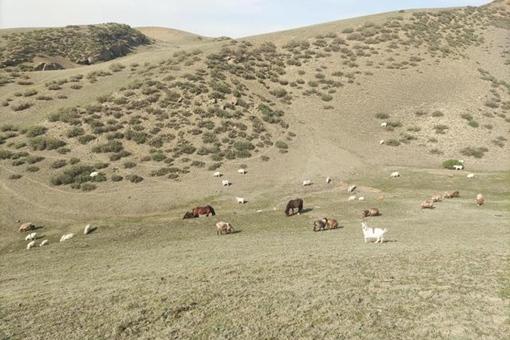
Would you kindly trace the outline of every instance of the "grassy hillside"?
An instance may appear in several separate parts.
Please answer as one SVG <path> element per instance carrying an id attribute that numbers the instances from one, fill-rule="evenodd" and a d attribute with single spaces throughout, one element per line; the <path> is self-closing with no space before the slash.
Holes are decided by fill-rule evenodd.
<path id="1" fill-rule="evenodd" d="M 2 60 L 15 60 L 14 66 L 0 68 L 0 227 L 0 272 L 6 273 L 0 281 L 0 320 L 0 338 L 83 338 L 187 338 L 447 338 L 498 339 L 508 332 L 508 233 L 504 222 L 510 218 L 510 199 L 507 188 L 510 165 L 510 1 L 495 1 L 487 6 L 391 12 L 240 39 L 208 38 L 165 28 L 147 27 L 135 30 L 123 25 L 1 32 Z M 378 247 L 362 244 L 359 222 L 361 209 L 378 206 L 384 215 L 368 222 L 390 230 L 389 242 Z M 14 231 L 25 220 L 45 225 L 37 231 L 49 239 L 51 246 L 24 251 L 23 235 Z M 434 193 L 460 189 L 461 199 L 438 203 L 435 210 L 419 210 L 420 202 Z M 211 203 L 219 214 L 214 218 L 182 221 L 184 210 Z M 311 233 L 312 220 L 326 216 L 339 219 L 343 229 L 322 233 Z M 281 212 L 288 199 L 302 197 L 308 212 L 288 219 Z M 231 221 L 239 233 L 216 238 L 214 223 L 219 219 Z M 43 56 L 33 47 L 61 34 L 70 36 L 61 46 L 49 46 Z M 66 69 L 36 72 L 30 67 L 41 62 L 56 62 Z M 464 159 L 465 171 L 443 170 L 443 161 Z M 347 186 L 356 183 L 361 201 L 348 201 Z M 86 222 L 100 226 L 91 236 L 79 235 Z M 78 233 L 75 239 L 59 245 L 58 240 L 65 231 Z M 474 197 L 481 192 L 488 198 L 483 208 L 474 205 Z M 106 56 L 87 66 L 79 63 L 92 54 Z M 403 175 L 396 180 L 388 176 L 396 169 Z M 235 197 L 244 197 L 249 203 L 238 206 Z M 121 53 L 108 54 L 118 41 Z M 305 178 L 314 181 L 310 187 L 300 185 Z M 211 177 L 214 171 L 225 173 L 221 179 Z M 223 188 L 220 180 L 227 179 L 233 184 Z M 246 176 L 236 173 L 240 167 L 247 169 Z M 94 318 L 100 309 L 104 318 Z"/>

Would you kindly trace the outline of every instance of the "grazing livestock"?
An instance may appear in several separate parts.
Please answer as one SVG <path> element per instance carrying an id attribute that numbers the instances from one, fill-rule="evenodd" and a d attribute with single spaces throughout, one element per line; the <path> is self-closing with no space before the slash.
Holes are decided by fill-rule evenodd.
<path id="1" fill-rule="evenodd" d="M 302 212 L 303 208 L 303 200 L 299 198 L 291 200 L 287 203 L 287 205 L 285 211 L 286 216 L 290 216 L 295 214 L 295 209 L 297 209 L 297 213 L 298 215 Z"/>
<path id="2" fill-rule="evenodd" d="M 247 170 L 243 168 L 241 168 L 237 170 L 238 173 L 243 175 L 247 173 Z"/>
<path id="3" fill-rule="evenodd" d="M 332 180 L 331 177 L 327 177 L 326 179 L 326 183 L 328 184 L 331 183 Z"/>
<path id="4" fill-rule="evenodd" d="M 33 223 L 27 222 L 28 223 L 23 223 L 19 228 L 19 232 L 26 232 L 35 229 L 35 225 Z"/>
<path id="5" fill-rule="evenodd" d="M 362 196 L 361 196 L 357 199 L 360 201 L 364 201 L 366 199 Z"/>
<path id="6" fill-rule="evenodd" d="M 312 185 L 312 181 L 310 180 L 304 180 L 302 184 L 304 186 L 308 186 Z"/>
<path id="7" fill-rule="evenodd" d="M 375 208 L 370 208 L 362 211 L 362 216 L 363 218 L 368 217 L 375 216 L 379 216 L 381 215 L 379 209 Z"/>
<path id="8" fill-rule="evenodd" d="M 348 197 L 348 201 L 353 201 L 357 199 L 357 196 L 356 195 L 352 195 Z"/>
<path id="9" fill-rule="evenodd" d="M 70 239 L 74 237 L 74 233 L 67 233 L 69 234 L 65 234 L 61 237 L 60 242 L 63 242 Z"/>
<path id="10" fill-rule="evenodd" d="M 83 235 L 86 235 L 92 232 L 97 229 L 97 228 L 91 225 L 92 224 L 87 224 L 84 229 L 83 233 L 85 234 Z"/>
<path id="11" fill-rule="evenodd" d="M 325 217 L 321 220 L 326 224 L 327 229 L 337 229 L 338 227 L 338 223 L 336 219 L 329 219 Z"/>
<path id="12" fill-rule="evenodd" d="M 220 221 L 216 223 L 217 233 L 217 235 L 232 233 L 234 230 L 233 226 L 230 223 L 226 222 Z"/>
<path id="13" fill-rule="evenodd" d="M 387 231 L 387 229 L 375 228 L 369 227 L 366 222 L 362 222 L 362 230 L 365 244 L 367 241 L 372 239 L 375 240 L 375 243 L 383 243 L 384 241 L 384 235 Z"/>
<path id="14" fill-rule="evenodd" d="M 229 186 L 232 184 L 227 180 L 222 180 L 222 185 L 225 186 Z"/>
<path id="15" fill-rule="evenodd" d="M 32 241 L 28 243 L 26 247 L 27 251 L 28 250 L 35 246 L 36 242 L 34 241 Z"/>
<path id="16" fill-rule="evenodd" d="M 95 171 L 90 173 L 90 177 L 94 178 L 95 177 L 99 175 L 99 172 Z"/>
<path id="17" fill-rule="evenodd" d="M 213 207 L 209 205 L 202 207 L 197 207 L 188 212 L 187 211 L 182 219 L 197 218 L 201 215 L 206 215 L 208 218 L 210 215 L 214 216 L 216 215 L 215 211 Z"/>
<path id="18" fill-rule="evenodd" d="M 471 173 L 467 175 L 467 178 L 473 178 L 476 176 L 472 173 Z"/>
<path id="19" fill-rule="evenodd" d="M 313 231 L 315 232 L 325 230 L 326 226 L 326 222 L 325 224 L 324 220 L 315 220 L 313 226 Z"/>
<path id="20" fill-rule="evenodd" d="M 25 241 L 31 241 L 37 239 L 37 234 L 38 233 L 34 232 L 29 234 L 25 237 Z"/>
<path id="21" fill-rule="evenodd" d="M 460 197 L 460 195 L 459 191 L 454 191 L 450 192 L 446 192 L 443 194 L 443 198 L 451 199 L 452 198 L 456 198 Z"/>
<path id="22" fill-rule="evenodd" d="M 485 201 L 484 196 L 480 193 L 478 194 L 477 194 L 476 198 L 476 202 L 477 206 L 481 206 L 483 205 Z"/>
<path id="23" fill-rule="evenodd" d="M 456 170 L 463 170 L 464 168 L 464 166 L 462 165 L 453 165 L 453 168 Z"/>
<path id="24" fill-rule="evenodd" d="M 49 244 L 49 241 L 46 239 L 42 241 L 39 245 L 40 247 L 45 246 Z"/>
<path id="25" fill-rule="evenodd" d="M 236 200 L 238 204 L 245 204 L 247 202 L 244 198 L 240 197 L 236 197 Z"/>
<path id="26" fill-rule="evenodd" d="M 421 203 L 421 209 L 432 209 L 434 208 L 433 201 L 431 200 L 426 200 Z"/>
<path id="27" fill-rule="evenodd" d="M 397 171 L 393 172 L 392 172 L 390 176 L 393 178 L 395 178 L 400 177 L 400 173 Z"/>
<path id="28" fill-rule="evenodd" d="M 379 125 L 384 128 L 387 127 L 387 122 L 383 122 Z"/>
<path id="29" fill-rule="evenodd" d="M 222 173 L 218 171 L 213 173 L 213 177 L 221 177 L 222 175 Z"/>
<path id="30" fill-rule="evenodd" d="M 383 145 L 385 142 L 385 140 L 380 140 L 379 143 L 381 145 Z"/>
<path id="31" fill-rule="evenodd" d="M 352 192 L 358 187 L 356 185 L 352 185 L 348 187 L 347 192 L 351 193 Z"/>
<path id="32" fill-rule="evenodd" d="M 430 200 L 433 202 L 433 203 L 442 201 L 442 198 L 440 194 L 435 194 L 437 195 L 433 195 Z"/>

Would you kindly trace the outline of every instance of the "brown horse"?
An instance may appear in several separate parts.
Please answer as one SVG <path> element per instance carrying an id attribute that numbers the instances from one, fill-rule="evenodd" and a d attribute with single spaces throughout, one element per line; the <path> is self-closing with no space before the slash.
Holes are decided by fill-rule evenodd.
<path id="1" fill-rule="evenodd" d="M 210 215 L 214 216 L 216 215 L 215 211 L 213 207 L 209 205 L 206 206 L 193 208 L 191 212 L 186 212 L 183 218 L 183 219 L 196 218 L 200 217 L 200 215 L 206 215 L 208 218 Z"/>
<path id="2" fill-rule="evenodd" d="M 290 216 L 294 214 L 295 214 L 295 210 L 294 212 L 295 209 L 299 210 L 296 212 L 299 214 L 302 212 L 303 208 L 303 200 L 299 198 L 298 199 L 294 199 L 289 201 L 286 207 L 285 212 L 286 216 Z"/>

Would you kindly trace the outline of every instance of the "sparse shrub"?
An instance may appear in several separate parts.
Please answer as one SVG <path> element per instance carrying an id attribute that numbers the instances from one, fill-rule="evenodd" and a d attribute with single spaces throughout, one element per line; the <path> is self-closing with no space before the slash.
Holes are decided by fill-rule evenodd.
<path id="1" fill-rule="evenodd" d="M 42 135 L 46 133 L 48 129 L 46 127 L 40 126 L 33 126 L 29 128 L 28 128 L 26 132 L 26 136 L 29 137 L 34 137 Z"/>
<path id="2" fill-rule="evenodd" d="M 50 183 L 57 186 L 60 185 L 65 185 L 73 183 L 77 183 L 79 184 L 91 181 L 90 173 L 94 171 L 93 167 L 86 165 L 74 165 L 67 169 L 64 169 L 62 173 L 54 176 L 50 179 Z"/>
<path id="3" fill-rule="evenodd" d="M 116 140 L 113 140 L 101 145 L 94 146 L 92 149 L 92 152 L 99 153 L 117 153 L 123 150 L 123 146 L 121 142 Z"/>
<path id="4" fill-rule="evenodd" d="M 34 150 L 40 151 L 45 150 L 52 150 L 57 149 L 67 144 L 63 141 L 55 138 L 49 137 L 38 136 L 38 137 L 33 138 L 29 141 L 30 147 Z"/>
<path id="5" fill-rule="evenodd" d="M 422 116 L 427 115 L 427 112 L 423 110 L 419 110 L 415 112 L 415 115 L 418 116 Z"/>
<path id="6" fill-rule="evenodd" d="M 390 139 L 384 144 L 391 146 L 398 146 L 400 145 L 400 141 L 395 139 Z"/>
<path id="7" fill-rule="evenodd" d="M 432 113 L 432 117 L 440 117 L 445 115 L 440 111 L 435 111 Z"/>
<path id="8" fill-rule="evenodd" d="M 68 138 L 74 138 L 72 137 L 82 136 L 84 133 L 84 129 L 80 127 L 74 127 L 69 130 L 68 130 L 67 134 L 66 134 Z"/>
<path id="9" fill-rule="evenodd" d="M 143 177 L 133 174 L 131 174 L 126 176 L 126 180 L 130 181 L 132 183 L 141 183 L 139 182 L 143 181 Z"/>
<path id="10" fill-rule="evenodd" d="M 12 104 L 11 106 L 12 110 L 17 112 L 18 111 L 22 111 L 27 109 L 31 107 L 34 104 L 27 102 L 21 102 L 17 104 Z"/>
<path id="11" fill-rule="evenodd" d="M 111 181 L 114 182 L 119 182 L 123 180 L 123 177 L 119 175 L 115 174 L 111 176 Z"/>
<path id="12" fill-rule="evenodd" d="M 26 171 L 31 172 L 37 172 L 41 169 L 39 167 L 35 166 L 30 166 L 26 168 Z"/>
<path id="13" fill-rule="evenodd" d="M 135 162 L 129 161 L 127 162 L 126 162 L 123 164 L 124 168 L 128 169 L 136 167 L 137 164 Z"/>
<path id="14" fill-rule="evenodd" d="M 95 190 L 98 187 L 94 184 L 90 183 L 82 183 L 80 187 L 82 191 L 87 192 Z"/>
<path id="15" fill-rule="evenodd" d="M 488 148 L 484 147 L 467 147 L 460 150 L 461 154 L 466 155 L 464 156 L 469 156 L 477 158 L 481 158 L 483 157 L 485 152 L 488 152 Z"/>
<path id="16" fill-rule="evenodd" d="M 447 133 L 445 131 L 449 129 L 448 126 L 441 124 L 437 124 L 439 125 L 435 125 L 434 128 L 436 134 L 443 134 Z"/>
<path id="17" fill-rule="evenodd" d="M 22 175 L 20 174 L 13 174 L 9 176 L 9 179 L 12 180 L 16 180 L 22 178 Z"/>
<path id="18" fill-rule="evenodd" d="M 322 100 L 328 102 L 332 100 L 334 98 L 331 95 L 327 94 L 322 94 L 321 97 Z"/>
<path id="19" fill-rule="evenodd" d="M 288 149 L 288 145 L 285 142 L 281 141 L 277 141 L 275 144 L 276 147 L 280 149 Z"/>
<path id="20" fill-rule="evenodd" d="M 388 119 L 390 116 L 386 113 L 378 113 L 374 116 L 378 119 Z"/>
<path id="21" fill-rule="evenodd" d="M 479 123 L 478 122 L 474 120 L 470 120 L 468 123 L 468 125 L 474 128 L 478 128 L 479 127 Z"/>
<path id="22" fill-rule="evenodd" d="M 57 169 L 63 167 L 67 165 L 67 161 L 63 159 L 59 159 L 61 160 L 57 160 L 52 163 L 51 163 L 50 167 L 54 169 Z"/>
<path id="23" fill-rule="evenodd" d="M 78 141 L 82 144 L 86 144 L 95 139 L 96 139 L 96 137 L 92 135 L 84 135 L 79 137 L 78 136 Z"/>
<path id="24" fill-rule="evenodd" d="M 443 161 L 442 165 L 444 169 L 449 169 L 453 170 L 455 165 L 463 165 L 461 161 L 460 163 L 459 160 L 453 159 L 450 159 Z"/>

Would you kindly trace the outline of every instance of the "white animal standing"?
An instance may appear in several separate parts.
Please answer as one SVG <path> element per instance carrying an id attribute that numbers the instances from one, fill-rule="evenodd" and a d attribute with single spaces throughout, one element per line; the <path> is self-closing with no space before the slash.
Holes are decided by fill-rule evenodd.
<path id="1" fill-rule="evenodd" d="M 464 168 L 464 166 L 462 165 L 453 165 L 454 169 L 457 170 L 463 170 Z"/>
<path id="2" fill-rule="evenodd" d="M 244 198 L 240 197 L 236 197 L 236 200 L 238 204 L 245 204 L 247 202 Z"/>
<path id="3" fill-rule="evenodd" d="M 467 178 L 473 178 L 476 176 L 472 173 L 471 173 L 467 175 Z"/>
<path id="4" fill-rule="evenodd" d="M 241 168 L 236 171 L 240 174 L 244 174 L 243 175 L 247 173 L 247 170 L 243 168 Z"/>
<path id="5" fill-rule="evenodd" d="M 348 197 L 348 201 L 353 201 L 357 199 L 357 196 L 356 195 L 352 195 Z"/>
<path id="6" fill-rule="evenodd" d="M 213 173 L 213 177 L 221 177 L 222 175 L 222 173 L 218 171 Z"/>
<path id="7" fill-rule="evenodd" d="M 37 234 L 38 233 L 34 232 L 29 234 L 25 237 L 25 241 L 29 241 L 34 240 L 37 238 Z"/>
<path id="8" fill-rule="evenodd" d="M 380 126 L 384 128 L 385 127 L 387 127 L 387 122 L 382 122 Z"/>
<path id="9" fill-rule="evenodd" d="M 90 177 L 93 177 L 91 178 L 98 176 L 99 174 L 99 172 L 95 171 L 90 173 Z"/>
<path id="10" fill-rule="evenodd" d="M 381 145 L 383 145 L 385 142 L 385 140 L 380 140 L 379 143 Z"/>
<path id="11" fill-rule="evenodd" d="M 46 239 L 42 241 L 39 245 L 40 247 L 45 246 L 49 244 L 49 241 Z"/>
<path id="12" fill-rule="evenodd" d="M 327 177 L 326 179 L 326 183 L 328 184 L 331 183 L 332 180 L 331 177 Z"/>
<path id="13" fill-rule="evenodd" d="M 393 172 L 392 172 L 390 176 L 393 178 L 395 178 L 400 177 L 400 173 L 397 171 Z"/>
<path id="14" fill-rule="evenodd" d="M 222 180 L 222 185 L 225 186 L 229 186 L 232 184 L 227 180 Z"/>
<path id="15" fill-rule="evenodd" d="M 74 237 L 74 233 L 67 233 L 69 234 L 65 234 L 61 237 L 60 242 L 63 242 L 70 239 Z"/>
<path id="16" fill-rule="evenodd" d="M 26 247 L 27 251 L 28 250 L 35 246 L 36 241 L 32 241 L 28 243 Z"/>
<path id="17" fill-rule="evenodd" d="M 365 243 L 370 240 L 375 240 L 375 243 L 383 243 L 384 241 L 384 235 L 387 231 L 387 229 L 375 228 L 369 227 L 366 222 L 362 222 L 362 230 Z"/>
<path id="18" fill-rule="evenodd" d="M 361 196 L 357 199 L 360 201 L 364 201 L 366 199 L 362 196 Z"/>
<path id="19" fill-rule="evenodd" d="M 312 181 L 310 180 L 304 180 L 302 184 L 304 186 L 308 186 L 312 185 Z"/>

